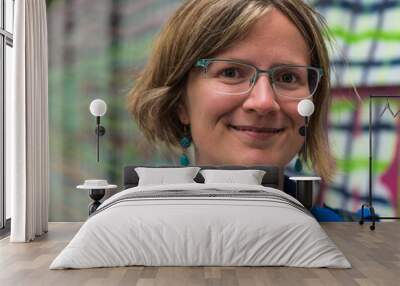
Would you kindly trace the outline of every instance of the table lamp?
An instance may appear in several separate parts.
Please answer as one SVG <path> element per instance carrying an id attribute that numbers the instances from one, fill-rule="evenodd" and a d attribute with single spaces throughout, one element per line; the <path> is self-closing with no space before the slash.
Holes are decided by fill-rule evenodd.
<path id="1" fill-rule="evenodd" d="M 305 137 L 304 146 L 304 158 L 307 163 L 307 132 L 309 120 L 309 118 L 313 113 L 315 109 L 312 101 L 308 99 L 302 99 L 298 104 L 298 105 L 297 109 L 299 114 L 304 117 L 305 121 L 305 125 L 300 128 L 299 131 L 300 135 Z"/>
<path id="2" fill-rule="evenodd" d="M 311 209 L 315 201 L 316 194 L 314 189 L 316 189 L 316 183 L 322 179 L 320 177 L 308 176 L 296 177 L 297 176 L 288 178 L 296 183 L 296 197 L 307 209 Z M 299 130 L 300 135 L 305 137 L 304 144 L 304 159 L 307 163 L 307 138 L 309 118 L 314 112 L 315 108 L 313 102 L 308 99 L 302 99 L 298 104 L 297 110 L 300 115 L 304 118 L 305 122 L 304 126 L 300 127 Z"/>
<path id="3" fill-rule="evenodd" d="M 104 135 L 105 133 L 105 129 L 104 127 L 100 125 L 100 118 L 105 115 L 105 114 L 107 110 L 107 106 L 105 102 L 103 100 L 99 99 L 94 99 L 90 104 L 90 105 L 89 109 L 92 115 L 96 117 L 96 126 L 95 133 L 97 136 L 97 162 L 99 162 L 99 137 Z"/>

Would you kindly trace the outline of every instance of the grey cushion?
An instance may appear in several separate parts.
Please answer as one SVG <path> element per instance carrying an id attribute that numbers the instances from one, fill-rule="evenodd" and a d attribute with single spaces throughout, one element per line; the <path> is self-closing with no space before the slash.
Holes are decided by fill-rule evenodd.
<path id="1" fill-rule="evenodd" d="M 252 169 L 257 169 L 267 171 L 262 180 L 262 185 L 264 186 L 276 188 L 282 190 L 283 186 L 283 176 L 282 169 L 278 167 L 270 166 L 239 166 L 235 165 L 223 166 L 205 166 L 197 165 L 202 169 L 224 169 L 229 170 Z M 130 166 L 124 166 L 124 172 L 123 181 L 124 189 L 135 187 L 138 185 L 139 178 L 135 170 L 136 167 L 167 168 L 175 167 L 179 168 L 181 166 L 151 166 L 135 165 Z M 193 179 L 198 183 L 204 183 L 204 179 L 200 173 Z"/>

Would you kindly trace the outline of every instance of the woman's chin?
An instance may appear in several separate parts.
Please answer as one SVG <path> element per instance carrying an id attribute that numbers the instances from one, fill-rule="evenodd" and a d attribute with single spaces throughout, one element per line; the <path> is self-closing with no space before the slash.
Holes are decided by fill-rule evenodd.
<path id="1" fill-rule="evenodd" d="M 290 141 L 291 135 L 289 129 L 286 129 L 281 132 L 278 132 L 271 137 L 264 138 L 263 140 L 253 139 L 255 138 L 249 140 L 248 135 L 238 136 L 237 131 L 232 138 L 231 136 L 230 144 L 231 146 L 226 148 L 225 154 L 230 154 L 229 157 L 224 160 L 230 161 L 234 165 L 259 165 L 282 166 L 287 165 L 297 153 L 302 143 L 292 139 Z"/>
<path id="2" fill-rule="evenodd" d="M 224 158 L 204 159 L 206 158 L 196 160 L 196 165 L 227 165 L 250 166 L 263 165 L 274 166 L 283 166 L 286 164 L 283 160 L 283 158 L 276 158 L 271 154 L 267 154 L 264 152 L 259 152 L 262 150 L 240 150 L 242 151 L 229 154 L 225 150 Z"/>
<path id="3" fill-rule="evenodd" d="M 235 165 L 252 166 L 259 165 L 280 166 L 282 166 L 282 164 L 279 159 L 273 159 L 262 156 L 259 156 L 255 155 L 253 156 L 247 156 L 244 158 L 236 160 L 233 160 L 236 162 L 232 164 Z"/>

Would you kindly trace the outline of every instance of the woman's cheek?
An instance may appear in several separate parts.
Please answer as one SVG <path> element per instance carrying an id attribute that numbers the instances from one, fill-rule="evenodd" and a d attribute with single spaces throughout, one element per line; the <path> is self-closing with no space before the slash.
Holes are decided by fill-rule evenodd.
<path id="1" fill-rule="evenodd" d="M 216 94 L 207 89 L 205 89 L 197 93 L 192 95 L 191 109 L 191 113 L 198 119 L 192 118 L 195 120 L 202 120 L 201 124 L 213 125 L 217 125 L 221 119 L 223 117 L 231 113 L 240 106 L 240 102 L 232 96 Z"/>
<path id="2" fill-rule="evenodd" d="M 291 120 L 295 126 L 299 127 L 304 125 L 304 117 L 301 116 L 298 112 L 297 108 L 298 102 L 292 102 L 285 105 L 281 105 L 282 109 L 288 116 Z"/>

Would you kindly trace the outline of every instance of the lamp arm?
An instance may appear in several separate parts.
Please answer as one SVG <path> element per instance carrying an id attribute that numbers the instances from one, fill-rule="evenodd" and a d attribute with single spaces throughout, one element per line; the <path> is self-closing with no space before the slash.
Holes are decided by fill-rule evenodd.
<path id="1" fill-rule="evenodd" d="M 96 119 L 97 126 L 96 127 L 97 143 L 97 162 L 99 162 L 99 143 L 100 131 L 99 133 L 100 129 L 99 131 L 100 127 L 100 116 L 97 116 Z"/>
<path id="2" fill-rule="evenodd" d="M 308 129 L 309 117 L 307 116 L 305 116 L 305 122 L 304 139 L 304 159 L 306 163 L 307 161 L 307 145 Z"/>

